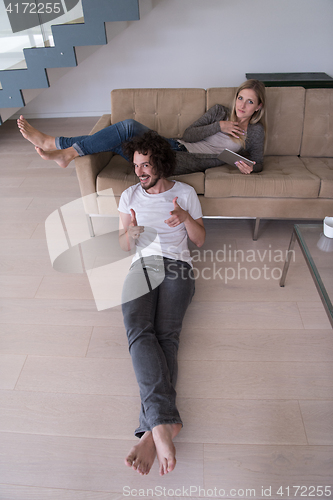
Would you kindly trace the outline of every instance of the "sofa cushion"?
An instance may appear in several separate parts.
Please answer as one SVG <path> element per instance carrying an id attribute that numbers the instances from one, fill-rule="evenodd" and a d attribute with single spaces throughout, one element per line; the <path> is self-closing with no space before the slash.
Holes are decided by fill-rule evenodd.
<path id="1" fill-rule="evenodd" d="M 271 87 L 266 89 L 267 101 L 267 110 L 266 117 L 267 125 L 265 155 L 299 155 L 300 151 L 303 126 L 305 91 L 304 87 L 277 88 Z"/>
<path id="2" fill-rule="evenodd" d="M 132 185 L 137 183 L 138 179 L 134 172 L 132 165 L 119 155 L 114 155 L 110 162 L 98 175 L 96 181 L 97 193 L 102 197 L 104 192 L 112 186 L 114 196 L 120 196 L 123 191 Z M 203 172 L 196 172 L 191 174 L 172 176 L 171 178 L 188 184 L 194 188 L 197 194 L 204 194 L 204 180 L 205 176 Z"/>
<path id="3" fill-rule="evenodd" d="M 304 129 L 301 150 L 301 157 L 333 157 L 333 89 L 307 89 L 306 94 L 304 124 Z"/>
<path id="4" fill-rule="evenodd" d="M 176 175 L 169 178 L 172 179 L 182 182 L 183 182 L 193 187 L 198 195 L 204 195 L 205 185 L 205 176 L 204 172 L 195 172 L 193 173 L 181 175 Z"/>
<path id="5" fill-rule="evenodd" d="M 232 197 L 265 197 L 294 198 L 317 198 L 320 188 L 320 178 L 309 171 L 298 157 L 277 157 L 265 157 L 264 164 L 264 168 L 262 172 L 247 175 L 241 174 L 237 168 L 227 165 L 206 170 L 205 189 L 205 197 L 211 198 Z"/>
<path id="6" fill-rule="evenodd" d="M 333 198 L 333 158 L 302 158 L 303 163 L 310 172 L 314 174 L 320 178 L 320 187 L 319 198 Z"/>
<path id="7" fill-rule="evenodd" d="M 203 89 L 116 89 L 111 92 L 111 108 L 112 112 L 111 116 L 112 124 L 125 119 L 134 119 L 165 137 L 172 138 L 181 137 L 185 129 L 196 120 L 205 112 L 206 100 L 206 91 Z"/>
<path id="8" fill-rule="evenodd" d="M 305 89 L 301 87 L 292 87 L 288 88 L 280 87 L 270 87 L 266 89 L 266 98 L 267 102 L 266 109 L 266 119 L 267 125 L 265 155 L 299 155 L 302 135 L 305 93 Z M 212 88 L 207 90 L 207 109 L 216 104 L 221 104 L 230 107 L 232 102 L 233 97 L 237 89 L 232 87 L 230 88 Z"/>

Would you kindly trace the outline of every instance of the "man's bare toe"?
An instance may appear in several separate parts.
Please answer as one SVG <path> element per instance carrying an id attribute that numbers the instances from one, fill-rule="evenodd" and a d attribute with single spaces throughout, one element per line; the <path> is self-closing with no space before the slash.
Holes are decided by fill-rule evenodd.
<path id="1" fill-rule="evenodd" d="M 173 443 L 173 439 L 179 432 L 181 428 L 181 424 L 167 424 L 154 427 L 152 433 L 156 448 L 157 455 L 159 463 L 159 472 L 161 476 L 173 471 L 176 465 L 176 451 L 175 447 Z"/>
<path id="2" fill-rule="evenodd" d="M 127 467 L 132 467 L 133 463 L 133 459 L 129 456 L 125 458 L 125 465 L 129 466 Z"/>
<path id="3" fill-rule="evenodd" d="M 148 430 L 141 438 L 138 444 L 133 447 L 125 459 L 125 464 L 129 467 L 131 467 L 139 473 L 139 474 L 144 475 L 148 474 L 154 462 L 156 455 L 156 451 L 154 442 L 152 437 L 152 433 Z"/>
<path id="4" fill-rule="evenodd" d="M 160 460 L 159 465 L 159 472 L 161 476 L 162 476 L 174 470 L 174 469 L 176 465 L 176 459 L 174 455 L 175 454 L 171 454 L 166 457 L 164 457 Z"/>

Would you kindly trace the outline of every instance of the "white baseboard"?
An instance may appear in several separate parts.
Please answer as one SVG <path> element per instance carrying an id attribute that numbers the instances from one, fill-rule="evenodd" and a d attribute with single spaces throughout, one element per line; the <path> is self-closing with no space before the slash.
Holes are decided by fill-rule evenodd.
<path id="1" fill-rule="evenodd" d="M 57 113 L 24 113 L 24 108 L 21 108 L 19 112 L 14 114 L 10 119 L 16 120 L 19 116 L 23 114 L 26 119 L 34 119 L 57 118 L 63 118 L 80 117 L 84 118 L 85 117 L 100 117 L 104 114 L 110 114 L 110 109 L 104 111 L 78 112 L 73 112 L 63 113 L 65 112 Z"/>

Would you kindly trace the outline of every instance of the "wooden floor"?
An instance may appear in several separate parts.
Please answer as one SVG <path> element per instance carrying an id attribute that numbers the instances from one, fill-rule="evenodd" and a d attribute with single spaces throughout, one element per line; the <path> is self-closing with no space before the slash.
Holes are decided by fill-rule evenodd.
<path id="1" fill-rule="evenodd" d="M 64 170 L 39 158 L 32 145 L 20 136 L 13 120 L 0 127 L 1 200 L 0 247 L 1 284 L 0 383 L 0 500 L 111 500 L 136 497 L 189 498 L 331 498 L 333 469 L 333 332 L 299 248 L 288 274 L 285 288 L 280 288 L 278 281 L 291 234 L 292 221 L 262 221 L 258 242 L 252 240 L 253 220 L 206 220 L 207 240 L 200 252 L 196 252 L 196 294 L 185 318 L 179 355 L 178 404 L 185 425 L 176 440 L 177 469 L 163 478 L 159 477 L 156 462 L 148 477 L 141 477 L 122 463 L 126 453 L 136 441 L 133 433 L 138 421 L 139 396 L 127 348 L 120 307 L 97 312 L 86 274 L 61 274 L 51 267 L 45 236 L 44 220 L 56 209 L 80 196 L 74 165 Z M 92 118 L 33 120 L 36 126 L 51 134 L 76 135 L 89 131 L 96 120 Z"/>

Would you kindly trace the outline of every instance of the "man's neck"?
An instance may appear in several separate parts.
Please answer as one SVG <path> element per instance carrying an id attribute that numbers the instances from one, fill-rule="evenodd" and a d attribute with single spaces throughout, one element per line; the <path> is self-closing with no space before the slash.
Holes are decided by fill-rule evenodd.
<path id="1" fill-rule="evenodd" d="M 160 178 L 155 185 L 147 190 L 147 193 L 152 194 L 159 194 L 169 190 L 174 186 L 174 182 L 169 180 L 165 178 Z"/>

